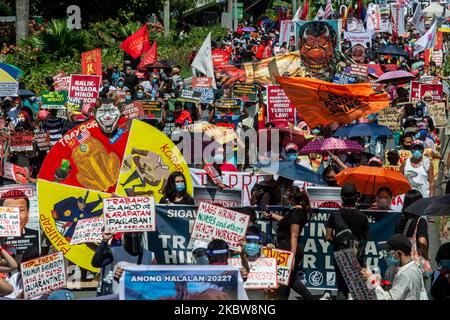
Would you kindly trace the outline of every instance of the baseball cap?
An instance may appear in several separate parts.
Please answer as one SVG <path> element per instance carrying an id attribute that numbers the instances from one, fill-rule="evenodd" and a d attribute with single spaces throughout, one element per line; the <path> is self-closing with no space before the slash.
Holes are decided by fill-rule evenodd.
<path id="1" fill-rule="evenodd" d="M 383 242 L 378 242 L 378 245 L 381 250 L 385 250 L 387 251 L 394 250 L 398 250 L 408 254 L 411 252 L 411 243 L 409 239 L 401 233 L 399 233 L 392 235 L 387 241 Z"/>
<path id="2" fill-rule="evenodd" d="M 56 290 L 48 296 L 47 300 L 74 300 L 75 298 L 73 294 L 73 293 L 68 290 Z"/>
<path id="3" fill-rule="evenodd" d="M 357 194 L 357 190 L 355 185 L 351 183 L 346 183 L 342 186 L 341 191 L 341 198 L 346 200 L 350 200 L 356 198 Z"/>
<path id="4" fill-rule="evenodd" d="M 424 146 L 424 143 L 422 141 L 418 140 L 414 140 L 411 145 L 411 148 L 417 147 L 421 147 L 423 150 Z"/>
<path id="5" fill-rule="evenodd" d="M 192 252 L 194 252 L 199 249 L 202 249 L 207 250 L 208 244 L 209 243 L 199 240 L 194 240 L 192 250 Z"/>
<path id="6" fill-rule="evenodd" d="M 290 151 L 291 150 L 299 151 L 297 150 L 299 149 L 298 146 L 294 143 L 290 143 L 288 144 L 287 144 L 285 148 L 286 152 Z"/>
<path id="7" fill-rule="evenodd" d="M 377 163 L 381 165 L 382 165 L 382 160 L 379 158 L 375 156 L 369 159 L 368 164 L 372 163 L 373 162 Z"/>

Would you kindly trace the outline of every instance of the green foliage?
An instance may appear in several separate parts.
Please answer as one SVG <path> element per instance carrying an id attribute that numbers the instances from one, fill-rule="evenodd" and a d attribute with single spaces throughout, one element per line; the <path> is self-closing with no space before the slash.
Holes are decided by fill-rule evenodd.
<path id="1" fill-rule="evenodd" d="M 445 76 L 449 76 L 450 74 L 450 57 L 448 54 L 445 58 L 445 60 L 443 66 L 443 75 Z"/>
<path id="2" fill-rule="evenodd" d="M 0 0 L 0 16 L 9 16 L 13 15 L 14 10 L 13 9 L 11 5 L 4 0 Z"/>

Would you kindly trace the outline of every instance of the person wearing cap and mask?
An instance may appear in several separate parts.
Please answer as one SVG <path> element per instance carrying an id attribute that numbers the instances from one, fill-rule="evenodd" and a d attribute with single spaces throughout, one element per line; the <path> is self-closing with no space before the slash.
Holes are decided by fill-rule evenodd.
<path id="1" fill-rule="evenodd" d="M 113 86 L 117 87 L 118 85 L 119 79 L 124 77 L 124 73 L 120 71 L 117 64 L 114 64 L 113 66 L 111 75 L 111 79 L 110 79 Z"/>
<path id="2" fill-rule="evenodd" d="M 409 181 L 413 189 L 419 190 L 425 198 L 435 195 L 435 189 L 434 172 L 433 167 L 428 157 L 423 156 L 424 149 L 424 145 L 422 141 L 415 140 L 411 146 L 412 157 L 408 159 L 402 164 L 400 168 L 400 172 L 404 174 Z"/>
<path id="3" fill-rule="evenodd" d="M 208 243 L 200 240 L 194 240 L 192 248 L 192 251 L 193 263 L 199 265 L 208 265 L 209 263 L 207 251 L 208 249 Z"/>
<path id="4" fill-rule="evenodd" d="M 92 266 L 97 268 L 101 268 L 100 280 L 97 289 L 97 296 L 111 294 L 115 294 L 119 293 L 119 281 L 125 267 L 132 265 L 147 265 L 156 264 L 156 259 L 154 253 L 148 250 L 144 249 L 142 244 L 143 238 L 143 232 L 128 232 L 123 234 L 122 245 L 118 247 L 111 247 L 108 245 L 109 241 L 113 238 L 114 234 L 103 230 L 103 240 L 97 248 L 91 262 Z"/>
<path id="5" fill-rule="evenodd" d="M 385 291 L 382 287 L 378 280 L 372 282 L 377 300 L 428 300 L 428 298 L 420 269 L 418 267 L 411 256 L 411 243 L 407 237 L 399 233 L 393 235 L 385 243 L 378 243 L 379 249 L 384 250 L 386 259 L 388 266 L 398 266 L 399 268 L 395 276 L 390 290 Z M 363 278 L 370 281 L 374 275 L 370 271 L 364 268 L 361 271 Z"/>
<path id="6" fill-rule="evenodd" d="M 416 138 L 424 143 L 424 148 L 426 149 L 430 148 L 435 155 L 436 153 L 436 148 L 435 143 L 432 136 L 429 134 L 427 125 L 422 121 L 418 122 L 417 123 L 418 133 L 416 134 Z"/>

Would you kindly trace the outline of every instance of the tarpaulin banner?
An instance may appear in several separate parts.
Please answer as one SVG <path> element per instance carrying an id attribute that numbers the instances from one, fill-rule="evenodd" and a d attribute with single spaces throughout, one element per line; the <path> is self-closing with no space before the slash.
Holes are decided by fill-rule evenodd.
<path id="1" fill-rule="evenodd" d="M 33 142 L 34 132 L 30 131 L 17 131 L 15 132 L 11 132 L 10 137 L 11 135 L 10 146 L 10 152 L 22 152 L 33 151 Z"/>
<path id="2" fill-rule="evenodd" d="M 231 266 L 213 266 L 201 265 L 179 266 L 167 266 L 153 265 L 151 266 L 134 266 L 126 267 L 123 275 L 120 281 L 120 300 L 217 300 L 219 295 L 221 300 L 244 300 L 244 291 L 238 268 Z M 175 310 L 175 314 L 184 314 L 179 311 Z"/>
<path id="3" fill-rule="evenodd" d="M 390 105 L 389 95 L 386 93 L 378 94 L 372 89 L 370 84 L 366 83 L 347 85 L 339 85 L 311 78 L 277 77 L 277 79 L 287 95 L 302 116 L 311 128 L 323 125 L 329 124 L 335 121 L 339 123 L 350 123 L 354 120 L 382 110 Z"/>
<path id="4" fill-rule="evenodd" d="M 289 123 L 295 124 L 295 118 L 296 114 L 294 106 L 286 95 L 282 87 L 273 85 L 269 85 L 267 88 L 267 121 L 274 123 L 276 127 L 287 127 Z"/>
<path id="5" fill-rule="evenodd" d="M 332 259 L 333 253 L 332 245 L 325 240 L 326 229 L 326 225 L 330 215 L 334 213 L 336 209 L 313 209 L 314 214 L 309 222 L 304 228 L 299 241 L 304 244 L 304 256 L 303 261 L 304 273 L 302 276 L 302 281 L 309 289 L 335 290 L 337 288 L 335 272 Z M 383 211 L 373 211 L 363 210 L 368 215 L 371 240 L 367 243 L 365 251 L 366 258 L 366 265 L 377 266 L 380 268 L 382 276 L 386 272 L 387 266 L 382 251 L 377 247 L 377 242 L 386 241 L 394 232 L 395 226 L 401 217 L 401 212 Z"/>
<path id="6" fill-rule="evenodd" d="M 7 237 L 4 242 L 6 246 L 12 246 L 16 248 L 18 254 L 22 253 L 30 247 L 36 248 L 41 252 L 38 201 L 36 185 L 32 184 L 23 184 L 21 185 L 9 185 L 0 187 L 0 200 L 1 198 L 3 203 L 2 205 L 7 207 L 9 206 L 13 207 L 17 206 L 26 209 L 22 212 L 21 231 L 21 235 L 18 237 Z M 28 202 L 30 206 L 26 206 Z"/>
<path id="7" fill-rule="evenodd" d="M 211 51 L 213 63 L 213 66 L 220 66 L 228 64 L 230 56 L 230 53 L 225 50 L 219 49 L 215 49 Z"/>
<path id="8" fill-rule="evenodd" d="M 353 46 L 359 45 L 364 46 L 362 47 L 367 48 L 367 43 L 372 44 L 372 38 L 374 34 L 373 32 L 344 32 L 344 39 L 350 40 L 352 48 Z"/>
<path id="9" fill-rule="evenodd" d="M 81 54 L 82 60 L 82 73 L 88 75 L 102 75 L 102 50 L 98 48 L 90 51 L 84 52 Z"/>
<path id="10" fill-rule="evenodd" d="M 198 205 L 202 202 L 213 204 L 225 207 L 234 207 L 241 206 L 242 195 L 242 191 L 237 189 L 228 189 L 220 190 L 216 187 L 203 187 L 194 186 L 194 192 L 193 196 L 195 201 L 195 204 Z"/>
<path id="11" fill-rule="evenodd" d="M 70 77 L 70 82 L 69 97 L 79 99 L 83 101 L 83 111 L 88 111 L 90 108 L 95 106 L 96 100 L 99 96 L 99 89 L 101 80 L 101 76 L 95 75 L 80 75 L 72 74 Z"/>

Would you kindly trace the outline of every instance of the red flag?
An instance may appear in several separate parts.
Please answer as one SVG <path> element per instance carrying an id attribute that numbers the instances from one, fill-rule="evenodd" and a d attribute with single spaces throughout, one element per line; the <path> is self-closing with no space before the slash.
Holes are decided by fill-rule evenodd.
<path id="1" fill-rule="evenodd" d="M 82 58 L 82 74 L 93 75 L 102 75 L 102 50 L 100 49 L 95 49 L 90 51 L 84 52 L 81 54 Z"/>
<path id="2" fill-rule="evenodd" d="M 136 60 L 140 56 L 150 48 L 150 44 L 148 36 L 147 24 L 146 23 L 143 27 L 123 41 L 119 47 L 121 48 Z"/>
<path id="3" fill-rule="evenodd" d="M 308 20 L 309 4 L 309 0 L 305 0 L 303 8 L 300 16 L 300 20 Z"/>
<path id="4" fill-rule="evenodd" d="M 148 51 L 147 50 L 141 59 L 141 60 L 137 68 L 140 70 L 146 69 L 145 68 L 145 66 L 149 64 L 151 64 L 157 61 L 157 43 L 155 40 L 152 45 Z"/>

